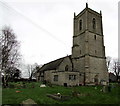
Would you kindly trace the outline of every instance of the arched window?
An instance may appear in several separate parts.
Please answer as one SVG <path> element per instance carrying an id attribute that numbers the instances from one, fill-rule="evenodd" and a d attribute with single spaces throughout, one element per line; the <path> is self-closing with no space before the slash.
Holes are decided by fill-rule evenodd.
<path id="1" fill-rule="evenodd" d="M 68 71 L 68 65 L 65 66 L 65 71 Z"/>
<path id="2" fill-rule="evenodd" d="M 79 23 L 79 30 L 82 30 L 82 20 L 80 20 Z"/>
<path id="3" fill-rule="evenodd" d="M 93 27 L 93 29 L 96 29 L 96 19 L 94 17 L 92 21 Z"/>

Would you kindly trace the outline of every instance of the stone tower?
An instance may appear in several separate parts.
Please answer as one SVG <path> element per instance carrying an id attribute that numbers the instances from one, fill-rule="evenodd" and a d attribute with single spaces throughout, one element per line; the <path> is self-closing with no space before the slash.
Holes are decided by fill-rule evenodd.
<path id="1" fill-rule="evenodd" d="M 73 67 L 73 71 L 79 71 L 79 82 L 82 83 L 90 83 L 94 82 L 95 83 L 99 83 L 102 81 L 107 81 L 108 83 L 108 75 L 106 63 L 105 51 L 104 40 L 102 22 L 102 14 L 100 10 L 100 13 L 99 13 L 89 8 L 88 9 L 88 5 L 86 2 L 86 8 L 77 15 L 76 16 L 74 12 L 74 28 L 72 53 Z"/>

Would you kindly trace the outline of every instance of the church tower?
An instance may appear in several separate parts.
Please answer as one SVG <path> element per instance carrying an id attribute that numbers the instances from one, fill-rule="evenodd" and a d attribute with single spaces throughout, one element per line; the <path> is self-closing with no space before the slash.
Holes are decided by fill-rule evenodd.
<path id="1" fill-rule="evenodd" d="M 102 14 L 100 10 L 100 13 L 99 13 L 89 8 L 88 9 L 88 5 L 86 2 L 86 8 L 77 15 L 76 16 L 74 12 L 74 24 L 73 41 L 72 53 L 73 67 L 73 71 L 79 71 L 79 82 L 82 83 L 89 83 L 93 82 L 95 83 L 99 83 L 102 81 L 107 81 L 108 83 L 108 75 L 106 63 L 105 51 L 104 40 L 102 22 Z"/>

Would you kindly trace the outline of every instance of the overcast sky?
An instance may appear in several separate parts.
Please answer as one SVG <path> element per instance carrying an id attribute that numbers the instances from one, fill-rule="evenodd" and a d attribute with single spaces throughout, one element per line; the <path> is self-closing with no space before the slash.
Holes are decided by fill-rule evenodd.
<path id="1" fill-rule="evenodd" d="M 72 41 L 73 33 L 73 21 L 74 11 L 77 14 L 82 11 L 85 7 L 86 6 L 86 2 L 88 2 L 88 7 L 98 12 L 102 11 L 103 22 L 103 26 L 104 42 L 106 49 L 106 56 L 117 57 L 118 57 L 118 0 L 0 0 L 0 29 L 5 25 L 9 25 L 14 31 L 16 33 L 17 37 L 21 44 L 21 46 L 20 51 L 23 57 L 23 62 L 27 64 L 32 64 L 34 63 L 43 64 L 67 55 L 71 54 Z"/>

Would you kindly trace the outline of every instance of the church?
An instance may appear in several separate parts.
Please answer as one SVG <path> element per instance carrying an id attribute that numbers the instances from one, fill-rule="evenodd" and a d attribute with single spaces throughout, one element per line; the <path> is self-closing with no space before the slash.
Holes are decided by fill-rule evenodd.
<path id="1" fill-rule="evenodd" d="M 40 81 L 45 81 L 50 83 L 53 84 L 65 86 L 74 86 L 92 84 L 100 84 L 103 82 L 108 82 L 108 75 L 106 63 L 105 49 L 104 42 L 103 28 L 102 21 L 102 12 L 99 13 L 89 8 L 87 2 L 86 5 L 85 9 L 78 14 L 76 15 L 74 12 L 73 27 L 73 39 L 72 54 L 68 56 L 60 58 L 43 65 L 38 71 L 37 74 L 37 80 Z"/>

